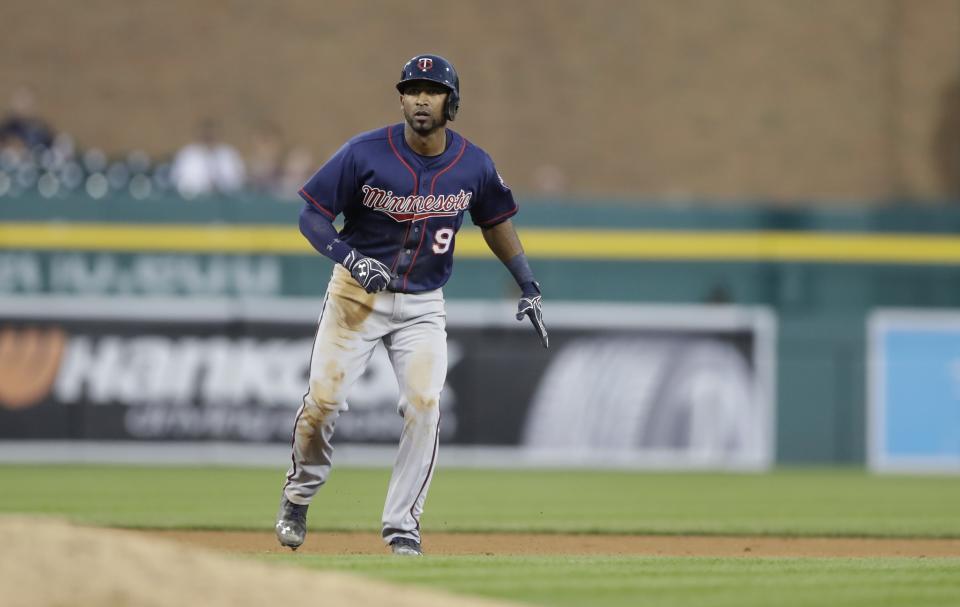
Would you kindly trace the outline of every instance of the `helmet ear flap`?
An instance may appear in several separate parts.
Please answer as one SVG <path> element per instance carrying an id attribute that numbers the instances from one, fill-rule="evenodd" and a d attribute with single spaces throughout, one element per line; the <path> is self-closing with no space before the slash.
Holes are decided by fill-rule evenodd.
<path id="1" fill-rule="evenodd" d="M 455 90 L 451 90 L 447 98 L 445 105 L 445 116 L 448 121 L 454 121 L 459 108 L 460 101 L 459 96 L 459 92 Z"/>

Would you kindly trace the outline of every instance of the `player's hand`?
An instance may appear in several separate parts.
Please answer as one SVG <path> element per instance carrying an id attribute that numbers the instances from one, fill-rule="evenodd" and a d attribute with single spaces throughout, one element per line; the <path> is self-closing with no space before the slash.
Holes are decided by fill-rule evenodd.
<path id="1" fill-rule="evenodd" d="M 525 316 L 529 317 L 533 326 L 539 337 L 544 348 L 549 348 L 549 338 L 544 323 L 543 324 L 541 298 L 539 286 L 536 282 L 532 282 L 524 284 L 523 293 L 518 304 L 518 310 L 516 316 L 517 321 L 522 320 Z"/>
<path id="2" fill-rule="evenodd" d="M 364 256 L 353 249 L 342 262 L 344 266 L 367 293 L 375 293 L 381 291 L 387 287 L 393 277 L 389 268 L 384 264 L 376 259 Z"/>

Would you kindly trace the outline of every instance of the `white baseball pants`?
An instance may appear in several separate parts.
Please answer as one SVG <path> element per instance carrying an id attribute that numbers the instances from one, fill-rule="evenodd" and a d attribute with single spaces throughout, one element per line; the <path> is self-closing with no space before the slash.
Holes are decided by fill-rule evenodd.
<path id="1" fill-rule="evenodd" d="M 439 418 L 439 397 L 445 380 L 447 361 L 444 300 L 440 289 L 424 293 L 407 294 L 385 291 L 369 295 L 353 280 L 348 271 L 338 264 L 334 269 L 326 294 L 312 353 L 308 391 L 296 416 L 291 465 L 284 489 L 287 499 L 295 504 L 307 505 L 328 477 L 333 462 L 331 440 L 339 413 L 348 410 L 346 398 L 352 385 L 362 375 L 378 341 L 383 340 L 401 389 L 398 410 L 403 419 L 402 432 L 382 515 L 382 535 L 386 543 L 399 536 L 420 540 L 419 521 L 437 459 Z"/>

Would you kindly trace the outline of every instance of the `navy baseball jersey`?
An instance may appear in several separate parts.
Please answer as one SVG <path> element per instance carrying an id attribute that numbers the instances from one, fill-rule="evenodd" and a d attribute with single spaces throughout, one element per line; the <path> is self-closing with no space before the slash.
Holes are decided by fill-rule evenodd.
<path id="1" fill-rule="evenodd" d="M 374 258 L 390 267 L 396 276 L 387 288 L 392 291 L 414 293 L 443 287 L 452 272 L 455 234 L 462 225 L 464 212 L 469 210 L 473 224 L 488 228 L 513 216 L 518 210 L 511 192 L 500 177 L 489 154 L 448 128 L 446 147 L 441 155 L 429 157 L 416 154 L 406 142 L 402 123 L 355 136 L 339 149 L 298 192 L 302 198 L 330 220 L 342 213 L 345 221 L 338 238 L 366 256 Z"/>

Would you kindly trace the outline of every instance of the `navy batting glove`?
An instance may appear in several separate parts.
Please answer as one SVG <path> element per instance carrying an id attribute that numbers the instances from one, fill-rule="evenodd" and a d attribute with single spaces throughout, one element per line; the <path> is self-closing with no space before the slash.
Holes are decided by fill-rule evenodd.
<path id="1" fill-rule="evenodd" d="M 351 275 L 367 293 L 376 293 L 386 288 L 392 279 L 391 271 L 385 264 L 375 259 L 364 256 L 353 249 L 342 262 L 343 266 L 350 271 Z"/>
<path id="2" fill-rule="evenodd" d="M 549 348 L 549 338 L 542 317 L 542 308 L 539 284 L 534 281 L 522 284 L 522 293 L 521 298 L 518 304 L 518 310 L 516 316 L 517 321 L 522 320 L 525 316 L 529 317 L 533 326 L 539 337 L 544 348 Z"/>

